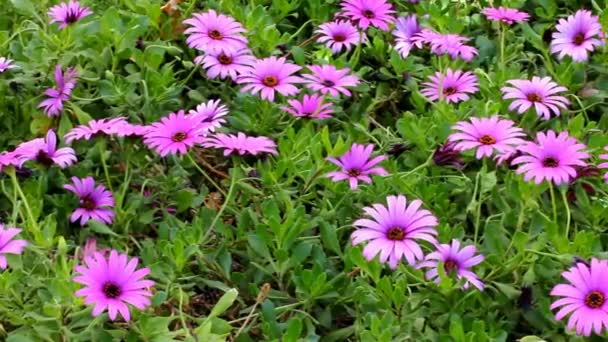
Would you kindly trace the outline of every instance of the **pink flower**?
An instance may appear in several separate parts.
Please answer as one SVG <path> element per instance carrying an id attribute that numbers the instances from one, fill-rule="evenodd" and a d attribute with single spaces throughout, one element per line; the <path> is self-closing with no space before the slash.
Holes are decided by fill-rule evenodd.
<path id="1" fill-rule="evenodd" d="M 408 264 L 414 266 L 418 261 L 423 259 L 424 255 L 417 240 L 425 240 L 432 243 L 436 243 L 435 237 L 438 233 L 435 227 L 439 224 L 437 218 L 428 210 L 420 209 L 423 201 L 417 200 L 411 201 L 408 206 L 406 196 L 387 196 L 388 207 L 381 204 L 375 204 L 371 207 L 363 207 L 364 212 L 372 219 L 366 218 L 358 219 L 353 224 L 357 229 L 351 235 L 353 246 L 365 241 L 369 241 L 363 250 L 363 256 L 370 261 L 379 255 L 379 261 L 383 263 L 388 261 L 390 268 L 395 269 L 399 261 L 405 258 Z"/>
<path id="2" fill-rule="evenodd" d="M 525 12 L 520 11 L 516 9 L 508 8 L 501 6 L 497 8 L 486 8 L 481 11 L 489 20 L 498 21 L 505 23 L 509 25 L 516 23 L 528 21 L 530 16 Z"/>
<path id="3" fill-rule="evenodd" d="M 394 11 L 391 4 L 383 0 L 343 0 L 341 4 L 342 11 L 339 14 L 347 17 L 358 24 L 361 29 L 367 29 L 368 26 L 373 26 L 385 31 L 389 30 L 388 24 L 393 23 L 395 19 L 393 16 Z"/>
<path id="4" fill-rule="evenodd" d="M 285 111 L 296 117 L 307 117 L 315 119 L 321 119 L 330 118 L 335 111 L 331 108 L 332 103 L 324 103 L 324 97 L 317 94 L 313 94 L 311 95 L 304 95 L 301 101 L 295 99 L 287 100 L 287 103 L 292 107 L 282 106 L 280 108 Z"/>
<path id="5" fill-rule="evenodd" d="M 477 49 L 465 44 L 471 39 L 455 34 L 441 34 L 428 29 L 423 29 L 412 38 L 414 44 L 419 47 L 423 44 L 429 44 L 432 53 L 439 55 L 448 54 L 453 59 L 460 58 L 466 61 L 471 61 L 478 53 Z"/>
<path id="6" fill-rule="evenodd" d="M 516 158 L 512 161 L 512 165 L 516 165 L 521 164 L 516 171 L 517 174 L 524 174 L 524 180 L 528 181 L 534 178 L 536 184 L 540 184 L 543 180 L 552 181 L 557 185 L 568 182 L 577 176 L 575 166 L 586 166 L 587 164 L 584 159 L 589 158 L 589 154 L 583 151 L 586 147 L 575 139 L 569 136 L 567 132 L 562 132 L 558 135 L 550 129 L 546 134 L 542 132 L 538 132 L 536 138 L 537 142 L 529 142 L 518 148 L 524 155 Z"/>
<path id="7" fill-rule="evenodd" d="M 71 223 L 80 220 L 80 224 L 84 225 L 90 220 L 95 220 L 109 224 L 112 223 L 115 214 L 111 209 L 114 205 L 113 194 L 102 185 L 96 185 L 93 177 L 88 177 L 81 179 L 76 176 L 71 178 L 73 184 L 65 184 L 64 188 L 76 194 L 79 198 L 79 206 L 72 214 L 70 218 Z"/>
<path id="8" fill-rule="evenodd" d="M 194 59 L 195 63 L 201 65 L 202 68 L 206 70 L 206 73 L 209 78 L 217 78 L 224 79 L 229 77 L 234 81 L 236 81 L 238 76 L 246 72 L 251 65 L 255 62 L 255 58 L 249 49 L 245 48 L 233 51 L 214 51 L 206 53 L 204 56 L 199 56 Z"/>
<path id="9" fill-rule="evenodd" d="M 305 79 L 306 87 L 315 91 L 321 92 L 323 94 L 329 94 L 332 96 L 337 96 L 341 93 L 347 96 L 351 96 L 351 92 L 346 87 L 351 86 L 355 86 L 359 84 L 359 79 L 355 76 L 349 75 L 350 69 L 348 68 L 338 69 L 332 65 L 329 64 L 325 65 L 311 65 L 307 67 L 312 71 L 312 74 L 305 74 L 301 76 Z"/>
<path id="10" fill-rule="evenodd" d="M 436 251 L 427 255 L 424 260 L 415 267 L 418 268 L 432 268 L 425 273 L 427 279 L 439 283 L 440 279 L 438 272 L 439 263 L 443 264 L 444 271 L 448 275 L 455 273 L 457 280 L 465 279 L 462 289 L 467 289 L 472 285 L 481 291 L 484 289 L 484 284 L 478 279 L 477 275 L 469 269 L 485 260 L 483 255 L 475 255 L 477 250 L 475 246 L 471 245 L 460 248 L 460 241 L 453 239 L 451 244 L 438 244 Z"/>
<path id="11" fill-rule="evenodd" d="M 191 25 L 183 32 L 188 36 L 186 41 L 189 47 L 204 51 L 205 53 L 216 52 L 228 52 L 241 50 L 247 47 L 247 40 L 242 34 L 246 32 L 245 28 L 238 22 L 231 17 L 216 13 L 213 9 L 203 13 L 195 13 L 192 18 L 185 20 L 183 24 Z"/>
<path id="12" fill-rule="evenodd" d="M 258 137 L 250 137 L 239 131 L 236 135 L 219 133 L 205 139 L 205 140 L 202 144 L 203 147 L 224 149 L 223 156 L 227 156 L 233 153 L 237 153 L 240 155 L 248 154 L 255 155 L 266 152 L 266 153 L 277 154 L 276 145 L 271 139 L 262 136 Z"/>
<path id="13" fill-rule="evenodd" d="M 87 124 L 78 126 L 72 129 L 63 136 L 67 143 L 71 143 L 76 140 L 89 140 L 93 137 L 100 134 L 109 135 L 115 134 L 119 136 L 138 135 L 140 127 L 139 129 L 137 125 L 130 125 L 125 117 L 117 117 L 113 118 L 106 118 L 98 120 L 90 120 Z"/>
<path id="14" fill-rule="evenodd" d="M 433 76 L 429 76 L 430 81 L 422 83 L 426 87 L 421 90 L 421 93 L 430 101 L 444 100 L 448 103 L 452 102 L 455 103 L 470 99 L 469 95 L 478 91 L 478 85 L 476 76 L 470 72 L 464 72 L 460 70 L 453 71 L 449 67 L 445 75 L 437 71 Z"/>
<path id="15" fill-rule="evenodd" d="M 74 149 L 67 147 L 57 149 L 57 138 L 55 133 L 52 129 L 47 132 L 45 139 L 39 138 L 28 141 L 21 144 L 15 149 L 14 153 L 24 160 L 35 160 L 41 164 L 48 166 L 56 163 L 60 168 L 64 168 L 74 164 L 77 160 Z"/>
<path id="16" fill-rule="evenodd" d="M 522 114 L 531 107 L 534 107 L 536 114 L 542 117 L 546 120 L 550 119 L 552 113 L 558 117 L 560 114 L 560 107 L 565 110 L 569 103 L 568 99 L 562 96 L 557 96 L 556 94 L 563 91 L 567 91 L 567 88 L 563 87 L 552 81 L 550 77 L 546 77 L 542 78 L 535 76 L 530 80 L 517 79 L 506 81 L 514 87 L 505 87 L 501 88 L 503 95 L 503 99 L 516 99 L 509 106 L 509 110 L 513 111 L 518 107 L 518 113 Z"/>
<path id="17" fill-rule="evenodd" d="M 339 53 L 343 50 L 350 51 L 352 46 L 355 46 L 364 40 L 364 35 L 358 31 L 356 27 L 352 25 L 349 21 L 337 20 L 320 25 L 318 29 L 314 31 L 322 36 L 316 42 L 325 43 L 327 47 L 332 50 L 333 54 Z"/>
<path id="18" fill-rule="evenodd" d="M 364 145 L 355 143 L 351 147 L 345 154 L 338 158 L 328 157 L 327 160 L 340 167 L 342 170 L 329 173 L 325 176 L 330 178 L 335 182 L 344 180 L 348 180 L 351 190 L 357 189 L 359 180 L 368 183 L 372 182 L 370 175 L 388 176 L 388 172 L 382 167 L 376 166 L 387 157 L 383 155 L 379 156 L 370 159 L 372 153 L 374 148 L 373 144 Z"/>
<path id="19" fill-rule="evenodd" d="M 205 103 L 202 103 L 197 106 L 195 110 L 191 110 L 188 112 L 188 116 L 197 120 L 203 129 L 207 132 L 213 132 L 217 128 L 221 127 L 222 124 L 226 122 L 225 117 L 228 113 L 228 109 L 225 105 L 221 104 L 220 99 L 216 100 L 211 100 Z"/>
<path id="20" fill-rule="evenodd" d="M 111 250 L 108 257 L 98 253 L 84 258 L 85 266 L 80 265 L 75 268 L 79 274 L 72 279 L 76 282 L 85 286 L 76 292 L 76 297 L 85 297 L 85 304 L 94 304 L 92 315 L 96 317 L 108 309 L 109 319 L 115 320 L 119 312 L 126 322 L 130 320 L 129 304 L 143 311 L 151 303 L 149 298 L 153 295 L 148 289 L 155 284 L 155 281 L 142 279 L 151 272 L 147 267 L 136 270 L 138 263 L 138 258 L 130 258 L 125 254 L 120 254 L 115 250 Z"/>
<path id="21" fill-rule="evenodd" d="M 0 269 L 7 269 L 7 263 L 6 254 L 21 254 L 24 248 L 28 245 L 28 241 L 17 239 L 13 239 L 16 235 L 20 233 L 22 230 L 18 228 L 7 228 L 4 224 L 0 224 Z"/>
<path id="22" fill-rule="evenodd" d="M 406 17 L 399 17 L 396 22 L 395 29 L 391 32 L 395 37 L 396 44 L 395 45 L 395 49 L 404 59 L 408 56 L 411 50 L 415 45 L 414 37 L 421 31 L 421 27 L 418 25 L 416 15 L 411 15 Z"/>
<path id="23" fill-rule="evenodd" d="M 510 120 L 501 120 L 497 115 L 487 118 L 470 118 L 471 122 L 459 121 L 451 128 L 459 132 L 452 133 L 448 138 L 448 142 L 455 142 L 454 149 L 461 151 L 476 149 L 476 158 L 490 157 L 494 152 L 503 153 L 514 151 L 517 146 L 525 142 L 520 137 L 525 136 L 522 129 L 518 127 L 514 127 L 515 123 Z"/>
<path id="24" fill-rule="evenodd" d="M 601 163 L 597 166 L 600 168 L 608 168 L 608 154 L 601 154 L 599 157 L 604 160 L 607 162 Z M 607 171 L 604 175 L 604 179 L 607 184 L 608 182 L 608 173 Z M 608 151 L 608 146 L 605 146 L 603 150 Z"/>
<path id="25" fill-rule="evenodd" d="M 144 142 L 150 149 L 154 149 L 161 157 L 171 154 L 186 154 L 191 147 L 198 143 L 202 142 L 207 132 L 199 117 L 191 115 L 185 115 L 184 110 L 180 110 L 176 113 L 170 113 L 169 116 L 161 118 L 160 122 L 156 122 L 148 126 L 148 129 L 144 136 Z"/>
<path id="26" fill-rule="evenodd" d="M 274 101 L 275 91 L 285 96 L 291 96 L 297 94 L 300 90 L 292 84 L 295 83 L 302 83 L 301 77 L 291 75 L 302 68 L 294 64 L 286 62 L 285 57 L 277 58 L 273 56 L 255 61 L 252 67 L 248 68 L 242 75 L 237 78 L 237 83 L 245 84 L 241 91 L 248 91 L 252 94 L 257 94 L 259 91 L 262 99 L 266 99 L 270 101 Z"/>
<path id="27" fill-rule="evenodd" d="M 61 67 L 58 64 L 55 69 L 55 79 L 57 84 L 56 88 L 47 89 L 44 94 L 50 98 L 43 101 L 39 104 L 38 108 L 43 108 L 44 111 L 49 117 L 58 116 L 63 109 L 63 102 L 70 99 L 72 91 L 76 84 L 76 79 L 78 75 L 74 68 L 68 68 L 64 74 Z"/>
<path id="28" fill-rule="evenodd" d="M 0 57 L 0 73 L 2 73 L 7 70 L 10 69 L 16 68 L 16 65 L 14 65 L 12 60 L 4 57 Z"/>
<path id="29" fill-rule="evenodd" d="M 593 15 L 590 11 L 584 10 L 579 10 L 574 14 L 565 19 L 560 19 L 557 26 L 557 31 L 552 34 L 553 39 L 550 48 L 552 53 L 558 53 L 558 59 L 562 59 L 566 55 L 570 56 L 574 61 L 579 62 L 588 60 L 588 52 L 594 51 L 595 47 L 603 44 L 600 40 L 602 33 L 602 27 L 597 16 Z"/>
<path id="30" fill-rule="evenodd" d="M 24 164 L 23 163 L 27 161 L 27 159 L 20 155 L 16 153 L 14 152 L 16 151 L 8 152 L 5 151 L 0 153 L 0 171 L 2 171 L 5 167 L 10 166 L 20 167 Z"/>
<path id="31" fill-rule="evenodd" d="M 59 29 L 62 29 L 93 13 L 88 7 L 81 6 L 80 2 L 73 0 L 71 0 L 67 3 L 62 3 L 58 5 L 54 6 L 49 9 L 48 14 L 51 18 L 50 23 L 59 23 Z"/>

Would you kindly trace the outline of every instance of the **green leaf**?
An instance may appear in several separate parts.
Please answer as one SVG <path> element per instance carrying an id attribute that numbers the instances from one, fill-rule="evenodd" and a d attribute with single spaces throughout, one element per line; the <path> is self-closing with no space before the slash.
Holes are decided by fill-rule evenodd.
<path id="1" fill-rule="evenodd" d="M 236 299 L 238 295 L 238 291 L 234 288 L 233 288 L 228 291 L 224 293 L 224 294 L 218 301 L 209 314 L 208 319 L 211 317 L 217 317 L 223 313 L 233 304 Z"/>

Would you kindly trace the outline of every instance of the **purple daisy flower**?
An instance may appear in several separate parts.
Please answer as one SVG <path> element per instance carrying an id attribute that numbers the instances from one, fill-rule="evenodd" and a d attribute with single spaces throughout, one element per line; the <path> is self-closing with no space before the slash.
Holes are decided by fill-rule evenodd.
<path id="1" fill-rule="evenodd" d="M 333 54 L 338 54 L 343 50 L 350 51 L 351 47 L 360 43 L 364 39 L 364 35 L 358 31 L 356 27 L 352 25 L 349 21 L 341 20 L 321 24 L 315 32 L 321 35 L 321 37 L 317 39 L 317 42 L 326 44 L 327 48 L 331 49 Z"/>
<path id="2" fill-rule="evenodd" d="M 396 12 L 392 9 L 392 5 L 384 0 L 344 0 L 341 4 L 342 11 L 339 14 L 347 17 L 351 20 L 357 23 L 360 28 L 365 30 L 369 26 L 373 26 L 385 31 L 389 30 L 388 24 L 393 23 L 395 19 L 392 14 Z"/>
<path id="3" fill-rule="evenodd" d="M 8 152 L 5 151 L 0 153 L 0 171 L 2 171 L 5 167 L 12 166 L 17 167 L 21 167 L 25 161 L 27 161 L 25 158 L 18 154 L 14 151 Z"/>
<path id="4" fill-rule="evenodd" d="M 562 59 L 566 55 L 570 56 L 576 62 L 586 61 L 588 58 L 588 52 L 592 52 L 596 46 L 600 46 L 602 43 L 600 39 L 602 35 L 602 27 L 597 16 L 593 15 L 590 11 L 584 10 L 578 10 L 575 14 L 570 16 L 565 19 L 560 19 L 556 27 L 557 31 L 553 33 L 550 48 L 552 53 L 558 53 L 558 59 Z"/>
<path id="5" fill-rule="evenodd" d="M 79 206 L 72 214 L 70 218 L 71 223 L 80 220 L 80 224 L 83 225 L 90 220 L 95 220 L 110 224 L 112 223 L 115 214 L 110 208 L 114 206 L 113 194 L 102 185 L 96 185 L 93 177 L 88 177 L 81 179 L 76 176 L 71 178 L 73 184 L 67 184 L 63 187 L 80 197 Z"/>
<path id="6" fill-rule="evenodd" d="M 51 18 L 50 23 L 59 23 L 59 29 L 63 29 L 69 25 L 76 23 L 77 21 L 94 13 L 87 7 L 83 6 L 76 0 L 71 0 L 67 3 L 62 3 L 58 5 L 52 7 L 48 10 L 48 14 Z"/>
<path id="7" fill-rule="evenodd" d="M 510 120 L 503 120 L 496 115 L 488 118 L 470 118 L 470 122 L 462 121 L 456 123 L 452 128 L 458 132 L 452 133 L 448 138 L 448 142 L 455 142 L 454 149 L 461 151 L 476 149 L 476 158 L 490 157 L 494 152 L 503 153 L 514 151 L 516 146 L 525 142 L 519 137 L 526 136 L 522 129 L 518 127 L 514 127 L 515 123 Z"/>
<path id="8" fill-rule="evenodd" d="M 206 75 L 210 78 L 218 78 L 223 79 L 230 77 L 233 81 L 237 80 L 238 75 L 242 74 L 247 71 L 250 66 L 255 62 L 256 58 L 252 55 L 250 50 L 245 48 L 233 51 L 212 51 L 207 53 L 203 56 L 199 56 L 194 59 L 195 63 L 201 65 L 202 68 L 206 70 Z"/>
<path id="9" fill-rule="evenodd" d="M 16 65 L 14 65 L 12 60 L 4 57 L 0 57 L 0 73 L 2 73 L 7 70 L 11 69 L 16 68 Z"/>
<path id="10" fill-rule="evenodd" d="M 93 137 L 100 135 L 115 135 L 120 136 L 139 135 L 143 135 L 142 130 L 142 126 L 130 124 L 125 117 L 117 117 L 113 118 L 106 118 L 98 120 L 90 120 L 87 124 L 78 126 L 72 129 L 63 136 L 67 143 L 71 143 L 76 140 L 89 140 Z"/>
<path id="11" fill-rule="evenodd" d="M 43 93 L 50 98 L 41 102 L 38 106 L 38 108 L 43 108 L 44 111 L 49 117 L 58 116 L 63 109 L 63 102 L 69 100 L 73 89 L 77 83 L 76 78 L 79 76 L 73 67 L 68 68 L 64 74 L 61 67 L 62 66 L 58 65 L 56 67 L 54 76 L 56 81 L 57 87 L 48 89 Z"/>
<path id="12" fill-rule="evenodd" d="M 162 158 L 168 154 L 186 154 L 191 147 L 198 143 L 202 142 L 207 132 L 199 117 L 189 115 L 185 115 L 183 110 L 180 110 L 176 113 L 170 113 L 168 116 L 161 118 L 160 122 L 156 122 L 150 125 L 144 136 L 144 142 L 150 149 L 154 149 Z"/>
<path id="13" fill-rule="evenodd" d="M 336 182 L 348 179 L 351 190 L 357 189 L 359 180 L 368 183 L 372 182 L 370 175 L 388 176 L 388 172 L 382 167 L 376 165 L 387 158 L 384 154 L 370 159 L 374 148 L 373 144 L 364 145 L 354 143 L 346 153 L 338 158 L 328 157 L 327 160 L 341 168 L 342 170 L 328 173 L 326 176 Z"/>
<path id="14" fill-rule="evenodd" d="M 28 241 L 13 238 L 22 231 L 22 229 L 16 228 L 7 228 L 4 224 L 0 224 L 0 269 L 7 269 L 7 260 L 5 254 L 21 254 L 24 248 L 28 245 Z"/>
<path id="15" fill-rule="evenodd" d="M 351 96 L 351 92 L 344 87 L 352 86 L 356 86 L 359 84 L 359 80 L 356 76 L 348 75 L 350 68 L 337 69 L 334 65 L 326 64 L 328 65 L 313 65 L 307 66 L 313 74 L 305 74 L 301 76 L 305 79 L 306 87 L 315 91 L 321 92 L 323 94 L 329 94 L 332 96 L 337 96 L 341 93 L 347 96 Z"/>
<path id="16" fill-rule="evenodd" d="M 408 264 L 413 266 L 425 257 L 417 240 L 425 240 L 431 243 L 436 243 L 435 236 L 438 234 L 435 227 L 439 224 L 437 218 L 428 210 L 420 209 L 423 201 L 417 200 L 411 201 L 408 206 L 406 196 L 387 196 L 387 206 L 380 204 L 375 204 L 371 207 L 363 207 L 364 212 L 372 219 L 364 218 L 356 220 L 353 224 L 357 229 L 351 235 L 353 246 L 365 241 L 369 241 L 363 250 L 363 256 L 371 262 L 379 253 L 379 260 L 383 263 L 388 261 L 390 268 L 395 269 L 399 261 L 405 258 Z"/>
<path id="17" fill-rule="evenodd" d="M 227 156 L 233 153 L 237 153 L 241 155 L 247 154 L 256 155 L 260 153 L 266 153 L 277 154 L 276 145 L 272 140 L 264 136 L 254 137 L 248 136 L 241 132 L 238 132 L 237 135 L 219 133 L 205 139 L 201 146 L 208 148 L 213 148 L 224 149 L 223 155 Z"/>
<path id="18" fill-rule="evenodd" d="M 231 17 L 216 13 L 213 9 L 203 13 L 195 13 L 192 18 L 185 20 L 184 23 L 191 26 L 183 32 L 188 36 L 186 41 L 189 47 L 204 51 L 205 53 L 226 51 L 225 52 L 237 51 L 247 47 L 247 39 L 242 34 L 246 32 L 245 28 L 238 22 Z"/>
<path id="19" fill-rule="evenodd" d="M 452 59 L 460 58 L 466 61 L 471 61 L 478 53 L 477 49 L 464 44 L 471 39 L 455 34 L 442 34 L 429 29 L 423 29 L 413 36 L 412 40 L 416 47 L 420 47 L 424 44 L 429 44 L 431 52 L 438 55 L 449 54 Z"/>
<path id="20" fill-rule="evenodd" d="M 550 130 L 546 133 L 538 132 L 536 138 L 536 142 L 528 142 L 517 149 L 525 155 L 516 158 L 512 161 L 512 165 L 521 164 L 516 171 L 517 174 L 524 174 L 524 180 L 528 181 L 534 178 L 536 184 L 540 184 L 543 180 L 552 181 L 557 185 L 564 183 L 568 183 L 571 179 L 575 178 L 577 173 L 574 166 L 585 166 L 588 164 L 583 160 L 589 157 L 589 153 L 582 151 L 587 147 L 583 144 L 579 143 L 576 139 L 569 136 L 567 132 L 562 132 L 557 135 L 554 131 Z"/>
<path id="21" fill-rule="evenodd" d="M 77 160 L 74 149 L 67 147 L 57 149 L 57 138 L 55 133 L 52 129 L 47 132 L 45 139 L 41 138 L 34 139 L 20 144 L 15 150 L 15 154 L 26 160 L 35 160 L 41 164 L 47 166 L 57 164 L 60 168 L 64 168 L 74 164 Z"/>
<path id="22" fill-rule="evenodd" d="M 111 250 L 108 257 L 98 253 L 84 258 L 85 265 L 76 266 L 75 270 L 79 274 L 72 279 L 76 282 L 85 286 L 74 294 L 78 297 L 84 297 L 85 304 L 94 304 L 92 315 L 96 317 L 107 309 L 110 320 L 115 320 L 119 312 L 126 322 L 130 320 L 129 304 L 143 311 L 151 302 L 149 298 L 152 294 L 149 288 L 154 285 L 155 281 L 143 279 L 151 271 L 146 267 L 137 270 L 138 258 L 130 258 L 125 254 L 120 254 L 115 250 Z"/>
<path id="23" fill-rule="evenodd" d="M 598 336 L 603 333 L 604 329 L 608 329 L 608 281 L 608 261 L 592 258 L 590 264 L 586 264 L 582 262 L 578 262 L 567 271 L 563 272 L 562 275 L 567 281 L 567 283 L 558 284 L 551 291 L 549 295 L 563 297 L 553 302 L 550 307 L 551 310 L 559 308 L 554 319 L 561 320 L 570 314 L 567 326 L 569 330 L 575 329 L 577 334 L 586 336 L 590 336 L 593 330 Z"/>
<path id="24" fill-rule="evenodd" d="M 607 162 L 601 163 L 598 166 L 598 168 L 608 168 L 608 158 L 608 154 L 602 154 L 598 156 L 600 157 L 600 158 L 607 161 Z M 604 179 L 607 184 L 608 182 L 608 173 L 607 171 L 604 175 Z M 608 152 L 608 146 L 606 146 L 605 145 L 604 150 Z"/>
<path id="25" fill-rule="evenodd" d="M 311 95 L 304 95 L 301 101 L 295 99 L 287 100 L 287 103 L 292 107 L 283 106 L 279 107 L 283 110 L 296 117 L 307 117 L 315 119 L 321 119 L 330 118 L 335 111 L 331 108 L 332 103 L 324 103 L 324 97 L 317 94 L 313 94 Z"/>
<path id="26" fill-rule="evenodd" d="M 550 77 L 546 77 L 542 78 L 535 76 L 530 80 L 517 79 L 506 81 L 514 87 L 502 87 L 503 99 L 516 99 L 509 106 L 509 110 L 513 111 L 517 108 L 520 115 L 533 106 L 537 115 L 543 117 L 544 120 L 549 120 L 552 113 L 558 117 L 560 114 L 560 107 L 565 110 L 569 102 L 567 98 L 555 94 L 564 91 L 568 89 L 552 81 Z"/>
<path id="27" fill-rule="evenodd" d="M 417 23 L 417 19 L 415 15 L 410 15 L 410 16 L 398 18 L 395 26 L 395 30 L 392 31 L 392 33 L 395 37 L 395 49 L 404 59 L 408 56 L 411 50 L 415 45 L 415 41 L 414 39 L 415 35 L 421 32 L 421 26 Z"/>
<path id="28" fill-rule="evenodd" d="M 228 113 L 228 109 L 225 105 L 221 104 L 220 99 L 216 100 L 211 100 L 205 103 L 202 103 L 197 106 L 195 110 L 191 110 L 188 112 L 188 116 L 194 118 L 199 121 L 202 128 L 207 132 L 213 132 L 217 128 L 221 127 L 222 124 L 226 122 L 225 117 Z"/>
<path id="29" fill-rule="evenodd" d="M 275 91 L 285 96 L 291 96 L 297 94 L 300 90 L 292 84 L 295 83 L 302 83 L 301 77 L 291 75 L 302 68 L 292 63 L 288 63 L 284 57 L 278 58 L 273 56 L 255 61 L 252 67 L 248 68 L 242 75 L 237 78 L 237 83 L 246 84 L 240 91 L 248 91 L 252 94 L 257 94 L 259 91 L 262 99 L 266 99 L 270 101 L 274 101 Z"/>
<path id="30" fill-rule="evenodd" d="M 516 9 L 508 8 L 501 6 L 497 8 L 486 8 L 481 11 L 489 20 L 498 21 L 511 25 L 514 23 L 524 22 L 528 20 L 530 16 L 526 12 L 520 11 Z"/>
<path id="31" fill-rule="evenodd" d="M 460 153 L 454 147 L 455 144 L 451 142 L 446 143 L 438 146 L 435 150 L 432 157 L 434 163 L 439 166 L 451 166 L 457 169 L 463 169 L 465 165 L 460 158 Z"/>
<path id="32" fill-rule="evenodd" d="M 437 72 L 433 75 L 429 76 L 429 81 L 422 84 L 427 87 L 421 90 L 421 93 L 430 101 L 444 100 L 448 103 L 452 102 L 455 103 L 470 99 L 469 95 L 478 91 L 478 85 L 477 78 L 472 72 L 464 72 L 460 70 L 453 71 L 449 67 L 445 75 L 440 72 Z"/>
<path id="33" fill-rule="evenodd" d="M 432 268 L 425 273 L 426 279 L 439 283 L 440 279 L 438 272 L 438 267 L 441 262 L 443 266 L 445 273 L 449 275 L 454 272 L 458 280 L 464 279 L 465 283 L 463 284 L 462 289 L 468 289 L 471 284 L 482 292 L 484 288 L 484 284 L 478 279 L 477 275 L 469 269 L 485 260 L 483 255 L 475 255 L 477 252 L 476 246 L 471 245 L 460 248 L 460 241 L 453 239 L 451 244 L 438 244 L 436 251 L 427 255 L 424 260 L 415 267 L 418 268 Z"/>

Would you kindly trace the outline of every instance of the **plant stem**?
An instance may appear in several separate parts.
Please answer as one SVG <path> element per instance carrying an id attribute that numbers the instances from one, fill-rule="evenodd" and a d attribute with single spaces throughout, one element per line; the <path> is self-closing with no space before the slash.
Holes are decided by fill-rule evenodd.
<path id="1" fill-rule="evenodd" d="M 228 193 L 224 198 L 224 202 L 216 215 L 210 225 L 208 229 L 201 240 L 203 243 L 206 240 L 213 230 L 215 225 L 225 210 L 232 196 L 233 191 L 236 183 L 236 177 L 233 175 L 231 178 L 231 182 Z"/>
<path id="2" fill-rule="evenodd" d="M 103 144 L 99 144 L 100 159 L 101 159 L 103 169 L 106 180 L 107 186 L 113 194 L 113 190 L 109 173 L 104 154 L 105 149 L 104 148 Z"/>
<path id="3" fill-rule="evenodd" d="M 226 194 L 224 190 L 203 170 L 194 159 L 191 155 L 192 154 L 188 153 L 187 156 L 190 161 L 194 166 L 213 186 L 226 198 Z"/>
<path id="4" fill-rule="evenodd" d="M 562 198 L 566 212 L 566 223 L 565 238 L 568 239 L 569 235 L 571 216 L 571 214 L 567 198 L 567 191 L 561 191 Z"/>
<path id="5" fill-rule="evenodd" d="M 30 226 L 33 230 L 34 236 L 38 241 L 40 229 L 38 225 L 37 221 L 34 216 L 28 201 L 19 184 L 16 177 L 15 170 L 11 169 L 8 173 L 9 173 L 14 186 L 19 196 L 23 202 L 25 208 L 30 222 Z"/>
<path id="6" fill-rule="evenodd" d="M 552 182 L 550 184 L 550 195 L 552 204 L 553 216 L 553 220 L 557 225 L 557 210 L 555 197 L 554 190 L 554 186 Z"/>

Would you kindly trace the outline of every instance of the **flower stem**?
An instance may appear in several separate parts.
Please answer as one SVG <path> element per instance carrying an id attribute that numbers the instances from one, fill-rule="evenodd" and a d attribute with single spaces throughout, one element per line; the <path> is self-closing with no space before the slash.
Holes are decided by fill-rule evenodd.
<path id="1" fill-rule="evenodd" d="M 571 214 L 568 202 L 567 195 L 567 190 L 565 191 L 561 191 L 561 194 L 565 209 L 566 213 L 566 223 L 565 238 L 568 239 L 569 235 L 571 216 Z"/>
<path id="2" fill-rule="evenodd" d="M 500 64 L 502 68 L 504 68 L 505 58 L 505 34 L 504 25 L 500 24 L 499 23 L 500 30 L 499 28 L 500 42 Z"/>
<path id="3" fill-rule="evenodd" d="M 201 240 L 204 243 L 213 230 L 215 225 L 225 210 L 228 204 L 231 199 L 236 182 L 236 178 L 233 173 L 231 177 L 231 183 L 229 188 L 228 193 L 224 198 L 224 202 L 216 215 L 210 225 L 208 229 Z"/>
<path id="4" fill-rule="evenodd" d="M 99 149 L 100 157 L 102 164 L 106 181 L 108 187 L 112 193 L 114 192 L 112 186 L 110 177 L 109 173 L 104 154 L 105 149 L 103 145 L 104 144 L 99 144 Z"/>
<path id="5" fill-rule="evenodd" d="M 187 156 L 190 161 L 194 166 L 213 186 L 226 198 L 226 194 L 224 190 L 203 170 L 189 153 L 188 152 Z"/>
<path id="6" fill-rule="evenodd" d="M 9 173 L 14 186 L 19 196 L 23 202 L 27 214 L 30 222 L 29 225 L 33 231 L 36 241 L 38 241 L 40 236 L 40 228 L 38 225 L 37 221 L 34 216 L 28 201 L 19 184 L 17 180 L 15 170 L 11 169 L 8 173 Z"/>
<path id="7" fill-rule="evenodd" d="M 554 186 L 552 182 L 550 184 L 550 195 L 552 204 L 553 216 L 553 220 L 557 225 L 557 210 L 555 196 L 554 190 Z"/>

